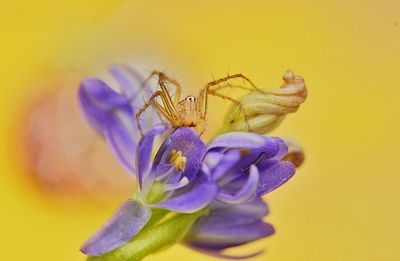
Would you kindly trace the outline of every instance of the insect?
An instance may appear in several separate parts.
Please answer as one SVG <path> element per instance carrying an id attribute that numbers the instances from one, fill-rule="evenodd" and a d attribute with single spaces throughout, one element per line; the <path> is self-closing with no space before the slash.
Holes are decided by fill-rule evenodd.
<path id="1" fill-rule="evenodd" d="M 143 85 L 153 77 L 157 77 L 160 90 L 154 92 L 145 104 L 139 110 L 136 115 L 136 119 L 139 130 L 143 137 L 143 131 L 140 122 L 140 117 L 143 112 L 151 106 L 152 106 L 168 121 L 169 121 L 174 129 L 181 127 L 190 127 L 200 134 L 204 133 L 206 121 L 208 96 L 211 95 L 228 100 L 237 105 L 242 111 L 245 118 L 246 118 L 246 113 L 242 110 L 242 106 L 240 102 L 226 95 L 217 92 L 228 87 L 235 87 L 245 89 L 249 89 L 261 91 L 254 85 L 252 81 L 242 74 L 233 74 L 210 82 L 200 89 L 198 96 L 190 95 L 181 100 L 181 86 L 176 80 L 159 71 L 153 71 L 146 80 Z M 245 82 L 250 83 L 249 88 L 245 85 L 233 85 L 228 82 L 233 79 L 241 79 Z M 172 84 L 176 90 L 175 96 L 173 98 L 168 89 L 166 84 Z M 159 103 L 158 97 L 161 101 Z"/>

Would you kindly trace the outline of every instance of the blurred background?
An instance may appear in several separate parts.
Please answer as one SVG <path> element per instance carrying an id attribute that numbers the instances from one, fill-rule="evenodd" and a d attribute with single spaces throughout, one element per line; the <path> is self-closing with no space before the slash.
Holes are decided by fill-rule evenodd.
<path id="1" fill-rule="evenodd" d="M 400 2 L 395 0 L 337 1 L 120 1 L 114 0 L 60 1 L 27 1 L 2 2 L 0 12 L 1 51 L 0 96 L 2 108 L 0 120 L 0 202 L 1 260 L 85 260 L 79 249 L 82 242 L 102 224 L 133 187 L 134 182 L 115 161 L 103 142 L 88 126 L 79 113 L 75 91 L 84 76 L 96 76 L 108 80 L 107 65 L 125 63 L 147 73 L 154 69 L 164 70 L 182 83 L 187 94 L 194 93 L 207 81 L 241 71 L 261 87 L 279 87 L 284 70 L 289 68 L 304 77 L 309 90 L 308 100 L 278 128 L 271 134 L 298 139 L 306 150 L 306 161 L 291 181 L 266 197 L 271 209 L 269 219 L 277 229 L 276 235 L 239 250 L 245 252 L 266 246 L 267 252 L 253 260 L 293 261 L 306 260 L 400 260 L 398 245 L 400 241 L 400 177 L 398 169 L 400 138 L 399 108 L 400 90 Z M 149 257 L 150 260 L 215 260 L 179 245 Z M 229 105 L 212 98 L 207 129 L 216 130 L 220 127 L 220 117 Z"/>

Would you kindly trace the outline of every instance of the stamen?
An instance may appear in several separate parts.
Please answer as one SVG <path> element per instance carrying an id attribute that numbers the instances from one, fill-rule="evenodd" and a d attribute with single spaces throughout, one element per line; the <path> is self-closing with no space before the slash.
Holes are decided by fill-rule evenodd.
<path id="1" fill-rule="evenodd" d="M 184 156 L 183 156 L 181 151 L 177 151 L 173 149 L 168 156 L 167 159 L 170 163 L 174 165 L 176 171 L 180 171 L 184 172 L 186 167 L 187 158 Z"/>

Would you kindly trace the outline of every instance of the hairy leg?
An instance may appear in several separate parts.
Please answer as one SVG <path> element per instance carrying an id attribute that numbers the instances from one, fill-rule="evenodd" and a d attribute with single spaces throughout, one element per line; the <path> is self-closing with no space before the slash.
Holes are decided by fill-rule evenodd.
<path id="1" fill-rule="evenodd" d="M 256 90 L 261 91 L 251 80 L 242 74 L 232 74 L 234 75 L 229 75 L 225 77 L 221 78 L 217 80 L 212 81 L 206 84 L 203 88 L 204 89 L 208 89 L 213 86 L 218 85 L 225 82 L 229 84 L 229 80 L 236 79 L 242 79 L 244 83 L 246 82 L 250 84 L 252 89 Z M 246 86 L 245 83 L 244 86 Z"/>
<path id="2" fill-rule="evenodd" d="M 156 76 L 158 79 L 160 85 L 161 85 L 160 82 L 163 82 L 164 87 L 165 85 L 165 83 L 170 83 L 175 86 L 176 91 L 173 104 L 176 105 L 180 100 L 181 93 L 181 89 L 182 89 L 179 83 L 174 79 L 168 76 L 165 73 L 155 70 L 154 71 L 153 70 L 147 79 L 146 79 L 142 85 L 143 86 L 152 78 Z M 169 93 L 168 90 L 167 93 Z"/>
<path id="3" fill-rule="evenodd" d="M 223 99 L 231 101 L 233 104 L 237 105 L 241 113 L 242 113 L 247 126 L 249 132 L 251 130 L 250 125 L 249 125 L 247 117 L 248 117 L 244 109 L 242 104 L 237 100 L 225 95 L 219 93 L 213 90 L 211 90 L 207 93 L 209 94 Z"/>
<path id="4" fill-rule="evenodd" d="M 205 116 L 207 112 L 207 94 L 211 92 L 210 91 L 214 90 L 214 91 L 231 86 L 231 87 L 244 89 L 251 90 L 255 90 L 260 92 L 264 92 L 256 86 L 251 80 L 242 74 L 232 74 L 234 75 L 229 75 L 220 79 L 212 81 L 206 84 L 200 91 L 200 106 L 202 109 L 204 117 Z M 244 83 L 243 86 L 239 85 L 231 85 L 228 81 L 233 79 L 242 79 Z M 245 82 L 248 82 L 251 86 L 250 88 L 245 85 Z M 218 85 L 222 83 L 226 83 L 223 87 Z M 217 87 L 215 88 L 211 88 L 215 86 Z M 217 94 L 220 95 L 222 94 Z"/>
<path id="5" fill-rule="evenodd" d="M 223 85 L 218 85 L 213 88 L 212 91 L 217 91 L 222 90 L 227 88 L 231 88 L 231 89 L 235 88 L 236 89 L 240 89 L 248 91 L 254 91 L 253 89 L 246 86 L 233 84 L 228 83 Z"/>
<path id="6" fill-rule="evenodd" d="M 159 82 L 159 83 L 161 90 L 161 97 L 163 100 L 164 105 L 171 113 L 176 114 L 177 112 L 177 111 L 167 88 L 163 80 L 160 77 Z"/>
<path id="7" fill-rule="evenodd" d="M 137 125 L 142 137 L 143 137 L 143 131 L 140 122 L 140 118 L 141 114 L 145 112 L 150 106 L 154 106 L 160 113 L 170 121 L 171 119 L 171 115 L 169 111 L 167 110 L 160 104 L 155 100 L 157 97 L 161 97 L 162 99 L 162 92 L 160 91 L 158 91 L 154 93 L 153 94 L 147 102 L 146 101 L 142 108 L 140 108 L 138 112 L 136 114 L 136 119 Z"/>

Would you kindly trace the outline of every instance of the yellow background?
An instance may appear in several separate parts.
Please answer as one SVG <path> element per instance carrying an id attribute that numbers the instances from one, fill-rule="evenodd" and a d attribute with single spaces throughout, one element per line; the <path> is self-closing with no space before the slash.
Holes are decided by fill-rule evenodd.
<path id="1" fill-rule="evenodd" d="M 309 98 L 296 114 L 291 115 L 273 134 L 297 138 L 305 148 L 307 159 L 304 165 L 289 183 L 266 197 L 272 210 L 269 220 L 277 227 L 277 234 L 246 249 L 256 249 L 260 246 L 266 246 L 267 252 L 256 259 L 276 261 L 289 260 L 400 260 L 399 242 L 400 236 L 399 114 L 400 84 L 400 2 L 395 0 L 337 1 L 107 1 L 18 1 L 2 2 L 0 10 L 1 60 L 0 81 L 1 99 L 0 138 L 1 149 L 0 182 L 0 260 L 83 260 L 84 256 L 77 250 L 81 243 L 101 224 L 117 205 L 119 199 L 102 208 L 83 202 L 66 202 L 48 199 L 36 192 L 20 173 L 22 169 L 15 153 L 16 117 L 27 93 L 40 92 L 43 88 L 35 83 L 49 77 L 55 72 L 59 75 L 72 71 L 77 72 L 81 77 L 99 72 L 104 73 L 109 63 L 126 62 L 149 69 L 164 69 L 180 80 L 187 90 L 195 90 L 214 77 L 224 76 L 228 72 L 244 72 L 260 86 L 279 86 L 283 72 L 289 67 L 305 78 L 309 91 Z M 166 251 L 152 256 L 147 260 L 204 260 L 209 258 L 178 245 Z M 214 128 L 225 107 L 221 105 L 212 107 L 209 128 Z"/>

